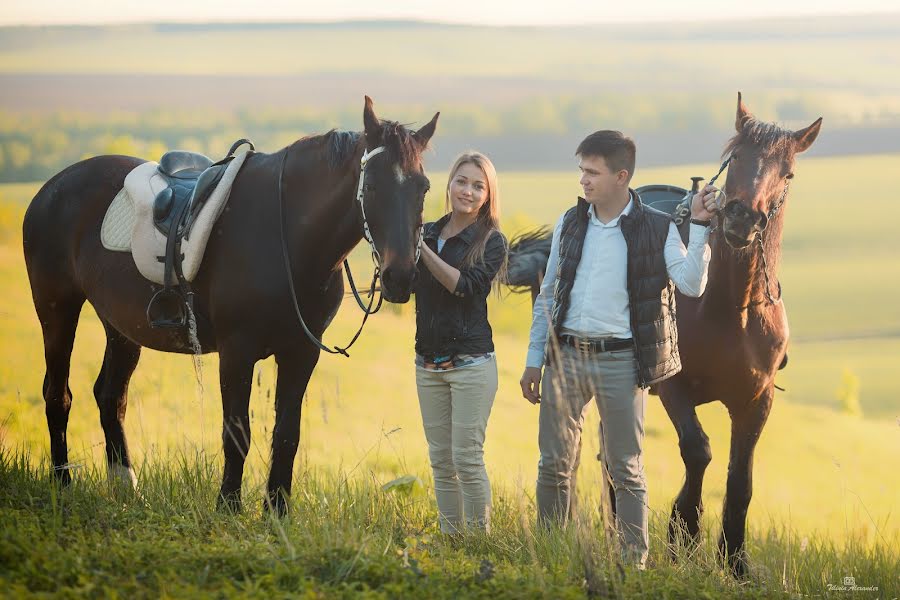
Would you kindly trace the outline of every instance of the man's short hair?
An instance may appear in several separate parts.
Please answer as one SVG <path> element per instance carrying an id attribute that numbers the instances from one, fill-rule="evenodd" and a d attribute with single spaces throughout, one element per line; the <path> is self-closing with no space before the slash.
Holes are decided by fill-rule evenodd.
<path id="1" fill-rule="evenodd" d="M 619 131 L 609 130 L 601 130 L 588 135 L 579 145 L 575 154 L 580 157 L 599 156 L 604 158 L 610 170 L 614 172 L 625 170 L 629 173 L 629 182 L 634 173 L 636 154 L 636 147 L 634 141 Z"/>

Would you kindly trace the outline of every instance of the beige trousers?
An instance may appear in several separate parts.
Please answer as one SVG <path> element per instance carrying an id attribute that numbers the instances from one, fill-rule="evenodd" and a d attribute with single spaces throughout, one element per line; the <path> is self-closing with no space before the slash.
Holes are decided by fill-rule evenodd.
<path id="1" fill-rule="evenodd" d="M 642 459 L 643 427 L 647 391 L 638 386 L 634 350 L 626 350 L 585 354 L 569 346 L 561 346 L 553 365 L 547 366 L 543 375 L 539 423 L 539 444 L 540 452 L 536 496 L 540 520 L 565 522 L 569 512 L 572 472 L 577 465 L 584 410 L 592 398 L 596 399 L 602 425 L 600 432 L 603 453 L 615 491 L 616 521 L 625 562 L 643 567 L 648 553 L 648 517 L 647 490 Z"/>
<path id="2" fill-rule="evenodd" d="M 428 444 L 441 530 L 445 533 L 457 533 L 469 528 L 490 529 L 491 490 L 483 458 L 483 449 L 487 422 L 498 386 L 497 360 L 492 356 L 486 363 L 442 372 L 416 368 L 416 381 L 425 434 Z"/>

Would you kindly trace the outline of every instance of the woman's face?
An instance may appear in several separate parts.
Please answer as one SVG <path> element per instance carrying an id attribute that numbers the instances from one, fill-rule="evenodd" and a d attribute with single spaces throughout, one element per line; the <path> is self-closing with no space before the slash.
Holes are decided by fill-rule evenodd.
<path id="1" fill-rule="evenodd" d="M 473 218 L 477 216 L 478 212 L 488 199 L 488 186 L 486 176 L 478 166 L 472 163 L 465 163 L 459 167 L 452 177 L 449 187 L 449 195 L 452 212 Z"/>

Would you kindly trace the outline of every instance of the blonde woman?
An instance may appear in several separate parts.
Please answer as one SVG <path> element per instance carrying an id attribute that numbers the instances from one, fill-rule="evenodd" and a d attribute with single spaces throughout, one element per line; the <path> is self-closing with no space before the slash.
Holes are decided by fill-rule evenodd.
<path id="1" fill-rule="evenodd" d="M 497 368 L 486 300 L 493 284 L 504 277 L 507 259 L 507 242 L 499 230 L 500 199 L 495 168 L 487 157 L 477 152 L 467 152 L 458 157 L 451 169 L 446 191 L 445 208 L 448 212 L 438 221 L 426 224 L 416 289 L 416 379 L 419 400 L 434 478 L 441 532 L 454 535 L 468 528 L 490 530 L 491 489 L 483 459 L 483 447 L 487 422 L 498 386 Z"/>

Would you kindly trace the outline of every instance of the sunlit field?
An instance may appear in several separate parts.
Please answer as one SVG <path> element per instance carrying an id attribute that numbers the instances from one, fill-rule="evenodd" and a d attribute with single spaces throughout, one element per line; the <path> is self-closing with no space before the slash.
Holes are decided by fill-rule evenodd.
<path id="1" fill-rule="evenodd" d="M 900 340 L 900 251 L 894 234 L 900 213 L 892 190 L 899 156 L 799 160 L 788 205 L 781 278 L 793 336 L 789 366 L 777 378 L 782 387 L 756 453 L 748 551 L 760 566 L 755 587 L 742 588 L 720 579 L 701 580 L 695 589 L 714 594 L 825 593 L 827 582 L 839 583 L 853 563 L 859 585 L 876 585 L 897 595 L 900 477 L 896 464 L 900 451 L 900 385 L 895 378 Z M 420 553 L 422 568 L 479 570 L 479 563 L 427 536 L 436 514 L 414 383 L 412 305 L 387 308 L 371 319 L 349 358 L 322 356 L 304 402 L 295 498 L 302 507 L 280 533 L 256 522 L 267 469 L 276 369 L 273 359 L 258 363 L 251 397 L 252 441 L 244 493 L 255 504 L 237 521 L 209 514 L 221 464 L 221 416 L 216 355 L 205 356 L 197 372 L 190 358 L 144 350 L 130 389 L 126 428 L 140 481 L 148 481 L 144 496 L 150 507 L 166 506 L 172 520 L 187 518 L 192 527 L 270 531 L 271 552 L 284 558 L 310 534 L 318 545 L 357 518 L 386 522 L 393 533 L 378 533 L 358 551 L 371 542 Z M 470 540 L 464 550 L 510 567 L 498 575 L 541 589 L 538 575 L 528 569 L 556 543 L 577 562 L 581 541 L 561 534 L 530 554 L 523 548 L 534 513 L 533 494 L 537 457 L 537 409 L 521 398 L 518 382 L 524 363 L 530 317 L 530 298 L 505 293 L 490 303 L 501 382 L 489 424 L 485 458 L 498 501 L 495 539 Z M 32 304 L 21 251 L 21 216 L 38 184 L 0 186 L 0 387 L 0 482 L 30 490 L 29 497 L 46 495 L 49 446 L 41 387 L 44 369 L 40 331 Z M 105 513 L 109 500 L 100 483 L 105 469 L 104 440 L 92 391 L 105 345 L 103 329 L 87 304 L 76 337 L 70 384 L 74 397 L 68 430 L 70 460 L 78 466 L 75 477 L 89 482 L 65 502 Z M 657 398 L 650 397 L 646 420 L 646 467 L 653 518 L 651 552 L 654 562 L 665 563 L 665 519 L 684 476 L 677 438 Z M 575 168 L 571 173 L 500 173 L 507 234 L 554 221 L 579 193 Z M 698 410 L 714 450 L 704 489 L 706 549 L 712 548 L 724 493 L 730 423 L 724 407 L 714 403 Z M 579 486 L 587 507 L 597 505 L 600 491 L 596 410 L 589 413 Z M 691 175 L 711 176 L 718 165 L 710 164 L 638 171 L 633 182 L 687 184 Z M 351 298 L 326 334 L 326 343 L 343 343 L 351 337 L 361 317 Z M 406 474 L 418 475 L 426 487 L 398 500 L 385 500 L 378 486 Z M 21 502 L 0 491 L 0 511 L 48 532 Z M 666 566 L 657 576 L 660 588 L 629 588 L 635 581 L 626 579 L 621 590 L 673 589 L 679 573 Z M 440 215 L 443 174 L 434 171 L 427 213 Z M 367 517 L 322 503 L 341 502 L 346 493 L 375 511 Z M 339 514 L 346 520 L 313 534 L 304 519 L 327 519 Z M 571 566 L 542 575 L 564 587 L 572 582 Z M 353 255 L 358 274 L 370 268 L 364 251 Z M 181 506 L 176 484 L 197 483 Z M 196 588 L 167 587 L 159 576 L 155 590 L 187 593 Z M 55 514 L 56 498 L 34 510 Z M 122 509 L 137 523 L 143 507 Z M 504 543 L 522 552 L 497 550 Z"/>

